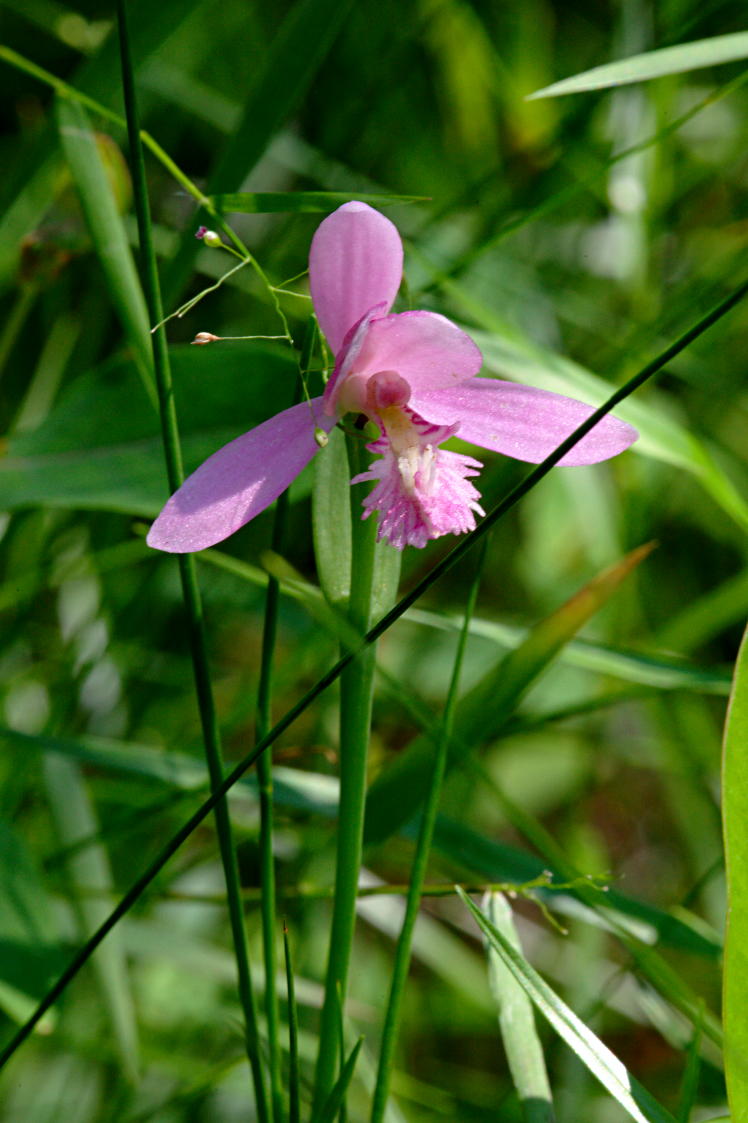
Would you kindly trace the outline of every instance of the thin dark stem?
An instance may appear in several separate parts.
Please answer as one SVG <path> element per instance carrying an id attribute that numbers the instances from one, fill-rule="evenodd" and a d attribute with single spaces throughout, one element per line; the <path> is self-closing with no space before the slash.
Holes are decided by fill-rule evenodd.
<path id="1" fill-rule="evenodd" d="M 0 1054 L 0 1069 L 7 1062 L 78 973 L 107 935 L 136 902 L 186 840 L 257 760 L 340 675 L 358 653 L 351 652 L 342 656 L 286 713 L 248 755 L 242 759 L 164 847 L 107 918 L 77 954 L 31 1015 Z M 569 451 L 604 417 L 618 404 L 656 374 L 691 343 L 717 322 L 748 294 L 748 280 L 741 285 L 617 391 L 492 509 L 481 524 L 464 539 L 443 559 L 366 634 L 359 650 L 372 644 L 414 604 L 424 592 L 459 561 L 476 542 L 546 476 L 564 455 Z"/>
<path id="2" fill-rule="evenodd" d="M 215 800 L 214 812 L 227 893 L 228 908 L 236 958 L 239 996 L 245 1019 L 245 1044 L 253 1078 L 258 1119 L 262 1123 L 270 1123 L 260 1055 L 257 1013 L 252 984 L 246 931 L 238 868 L 225 792 Z M 161 323 L 163 313 L 156 257 L 151 234 L 150 212 L 127 23 L 126 0 L 117 0 L 124 95 L 130 144 L 133 181 L 146 298 L 152 323 Z M 188 623 L 191 653 L 207 763 L 212 791 L 220 789 L 224 776 L 220 734 L 210 676 L 201 600 L 194 556 L 182 555 L 179 559 L 182 590 Z M 163 442 L 169 483 L 173 492 L 183 481 L 183 465 L 166 336 L 163 327 L 152 333 L 154 369 L 158 391 Z"/>

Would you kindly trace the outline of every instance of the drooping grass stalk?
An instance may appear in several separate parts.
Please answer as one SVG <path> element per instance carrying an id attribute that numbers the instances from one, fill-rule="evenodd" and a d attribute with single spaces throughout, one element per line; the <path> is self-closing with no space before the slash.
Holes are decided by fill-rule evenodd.
<path id="1" fill-rule="evenodd" d="M 354 931 L 357 893 L 362 844 L 367 761 L 370 730 L 376 648 L 371 644 L 359 650 L 355 658 L 348 659 L 341 675 L 340 728 L 340 790 L 336 858 L 336 879 L 324 1000 L 320 1024 L 319 1050 L 315 1077 L 313 1111 L 320 1111 L 336 1082 L 339 1039 L 338 1008 L 345 1003 L 348 973 Z M 377 525 L 374 519 L 361 520 L 359 487 L 353 486 L 351 492 L 352 549 L 349 619 L 360 635 L 365 635 L 369 627 Z M 347 436 L 349 463 L 352 477 L 365 468 L 362 434 Z"/>
<path id="2" fill-rule="evenodd" d="M 239 996 L 245 1019 L 245 1045 L 253 1079 L 258 1120 L 262 1123 L 269 1123 L 267 1099 L 260 1055 L 256 1005 L 252 985 L 246 929 L 237 863 L 227 802 L 224 794 L 215 804 L 215 821 L 226 885 L 228 906 L 237 966 Z M 126 0 L 117 0 L 124 95 L 130 144 L 134 191 L 147 303 L 152 323 L 159 323 L 163 316 L 156 258 L 151 235 L 150 215 L 127 23 Z M 183 597 L 188 620 L 191 652 L 208 770 L 213 791 L 220 789 L 224 776 L 220 734 L 210 677 L 200 594 L 194 557 L 180 554 L 179 561 Z M 170 487 L 174 491 L 183 481 L 182 459 L 165 331 L 161 328 L 152 335 L 154 368 L 158 392 L 163 441 Z"/>
<path id="3" fill-rule="evenodd" d="M 381 1042 L 376 1082 L 372 1104 L 371 1123 L 382 1123 L 386 1109 L 394 1055 L 398 1037 L 401 1007 L 409 970 L 413 934 L 421 899 L 454 724 L 454 717 L 464 656 L 484 565 L 487 539 L 483 539 L 478 555 L 476 569 L 469 591 L 459 638 L 439 736 L 437 741 L 432 774 L 422 813 L 404 917 L 397 944 Z"/>
<path id="4" fill-rule="evenodd" d="M 396 621 L 402 617 L 433 584 L 461 560 L 478 541 L 551 471 L 561 458 L 575 446 L 604 417 L 737 305 L 748 293 L 748 281 L 744 281 L 675 341 L 619 388 L 543 461 L 533 469 L 491 509 L 481 524 L 461 541 L 439 562 L 366 633 L 358 650 L 346 652 L 283 716 L 251 752 L 241 759 L 190 817 L 165 844 L 143 873 L 136 880 L 107 918 L 72 959 L 26 1021 L 0 1053 L 0 1070 L 28 1038 L 45 1014 L 63 993 L 108 934 L 141 897 L 170 859 L 263 753 L 338 679 L 359 653 L 375 643 Z"/>
<path id="5" fill-rule="evenodd" d="M 261 887 L 261 913 L 265 986 L 265 1011 L 267 1027 L 271 1109 L 274 1123 L 283 1123 L 284 1105 L 281 1066 L 280 1030 L 276 979 L 278 966 L 276 882 L 273 849 L 273 789 L 271 752 L 261 754 L 257 761 L 257 776 L 260 811 L 259 843 Z M 272 667 L 277 635 L 280 584 L 277 578 L 270 574 L 267 585 L 256 715 L 256 739 L 259 743 L 266 737 L 271 727 Z M 283 553 L 289 492 L 285 492 L 277 499 L 271 543 L 272 553 Z M 316 335 L 316 322 L 311 318 L 302 349 L 299 378 L 295 400 L 300 401 L 305 373 L 308 369 Z"/>

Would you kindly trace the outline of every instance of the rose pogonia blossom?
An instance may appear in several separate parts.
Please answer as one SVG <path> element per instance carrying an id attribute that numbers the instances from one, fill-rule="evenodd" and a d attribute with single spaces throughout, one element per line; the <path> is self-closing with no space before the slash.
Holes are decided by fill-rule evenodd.
<path id="1" fill-rule="evenodd" d="M 346 412 L 367 417 L 377 425 L 381 436 L 367 447 L 376 456 L 368 470 L 351 480 L 376 482 L 363 504 L 362 518 L 378 515 L 378 537 L 401 549 L 408 545 L 423 547 L 431 538 L 473 530 L 476 514 L 483 514 L 473 480 L 483 465 L 471 457 L 441 448 L 450 436 L 532 464 L 541 462 L 594 411 L 589 405 L 543 390 L 478 376 L 483 356 L 468 335 L 444 317 L 429 311 L 390 312 L 402 279 L 403 249 L 397 229 L 389 219 L 360 201 L 344 204 L 321 223 L 312 241 L 309 268 L 311 294 L 319 324 L 336 358 L 335 368 L 322 396 L 287 409 L 217 451 L 194 472 L 168 501 L 148 534 L 148 545 L 170 552 L 193 552 L 219 543 L 262 511 L 286 488 L 319 450 L 318 430 L 329 432 Z M 615 418 L 605 416 L 559 463 L 563 465 L 591 464 L 619 454 L 637 438 L 636 430 Z"/>

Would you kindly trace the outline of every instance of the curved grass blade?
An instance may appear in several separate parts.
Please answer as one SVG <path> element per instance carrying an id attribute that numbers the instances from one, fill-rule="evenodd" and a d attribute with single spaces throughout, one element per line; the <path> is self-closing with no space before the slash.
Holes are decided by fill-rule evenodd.
<path id="1" fill-rule="evenodd" d="M 151 371 L 151 354 L 148 315 L 144 298 L 124 228 L 87 114 L 81 105 L 68 100 L 57 102 L 57 116 L 62 144 L 79 196 L 90 235 L 101 265 L 113 304 L 117 312 L 152 404 L 156 405 L 156 394 Z"/>
<path id="2" fill-rule="evenodd" d="M 512 976 L 559 1035 L 607 1090 L 637 1123 L 676 1123 L 674 1117 L 651 1096 L 628 1072 L 625 1067 L 614 1055 L 573 1012 L 531 967 L 520 953 L 460 888 L 456 886 L 456 891 L 473 916 L 483 934 Z"/>
<path id="3" fill-rule="evenodd" d="M 748 1008 L 748 629 L 746 629 L 737 659 L 732 692 L 725 726 L 722 788 L 728 900 L 723 987 L 723 1016 L 725 1036 L 724 1060 L 729 1102 L 733 1118 L 738 1120 L 748 1116 L 748 1020 L 745 1013 Z"/>
<path id="4" fill-rule="evenodd" d="M 224 214 L 233 213 L 261 214 L 266 213 L 328 213 L 348 201 L 360 201 L 379 208 L 388 206 L 430 201 L 428 197 L 331 191 L 309 191 L 305 192 L 245 192 L 230 194 L 219 194 L 210 196 L 211 203 Z"/>
<path id="5" fill-rule="evenodd" d="M 645 81 L 668 75 L 676 74 L 748 58 L 748 32 L 738 32 L 654 50 L 602 65 L 552 84 L 530 94 L 527 100 L 559 96 Z"/>
<path id="6" fill-rule="evenodd" d="M 507 967 L 490 942 L 486 939 L 491 990 L 497 1005 L 499 1024 L 509 1067 L 522 1107 L 525 1123 L 554 1123 L 555 1115 L 542 1046 L 536 1028 L 531 1000 Z M 521 945 L 513 920 L 512 910 L 503 894 L 496 892 L 486 894 L 483 904 L 489 920 L 505 937 L 520 955 Z"/>

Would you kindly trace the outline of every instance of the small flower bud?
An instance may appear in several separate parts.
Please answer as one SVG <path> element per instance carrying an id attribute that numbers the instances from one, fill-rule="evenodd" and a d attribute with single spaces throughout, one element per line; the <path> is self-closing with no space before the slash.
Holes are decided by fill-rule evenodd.
<path id="1" fill-rule="evenodd" d="M 221 338 L 211 333 L 202 331 L 198 333 L 192 341 L 192 345 L 203 345 L 217 341 Z"/>
<path id="2" fill-rule="evenodd" d="M 224 244 L 223 243 L 219 234 L 214 231 L 210 230 L 204 226 L 200 226 L 195 236 L 198 240 L 202 240 L 204 244 L 212 248 L 218 247 Z"/>
<path id="3" fill-rule="evenodd" d="M 314 434 L 314 439 L 319 448 L 323 448 L 327 446 L 329 442 L 329 437 L 325 430 L 319 427 L 315 427 Z"/>

